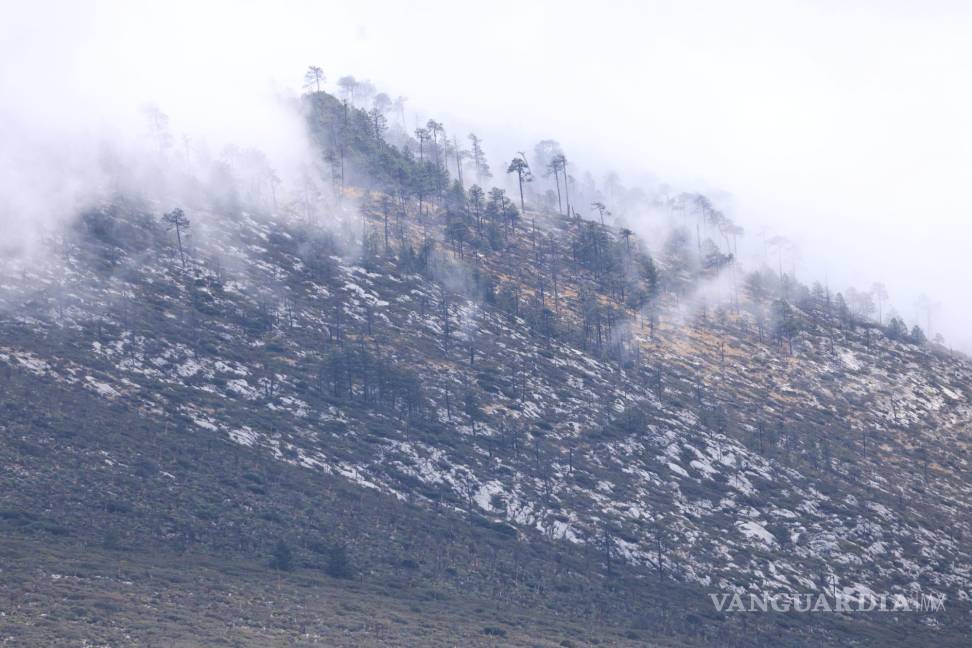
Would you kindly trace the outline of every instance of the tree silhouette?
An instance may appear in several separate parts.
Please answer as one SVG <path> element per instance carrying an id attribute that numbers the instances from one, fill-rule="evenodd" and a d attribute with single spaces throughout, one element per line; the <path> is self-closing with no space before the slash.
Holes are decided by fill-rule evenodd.
<path id="1" fill-rule="evenodd" d="M 388 95 L 384 93 L 379 93 L 373 98 L 372 110 L 368 112 L 368 116 L 371 123 L 377 144 L 381 147 L 383 140 L 382 135 L 387 126 L 387 120 L 385 116 L 392 106 L 392 102 Z"/>
<path id="2" fill-rule="evenodd" d="M 520 152 L 517 157 L 513 158 L 507 170 L 507 173 L 516 173 L 517 176 L 521 201 L 521 210 L 525 210 L 525 206 L 523 192 L 523 186 L 524 182 L 531 182 L 533 178 L 524 153 Z"/>
<path id="3" fill-rule="evenodd" d="M 321 83 L 325 82 L 325 76 L 321 67 L 315 66 L 309 66 L 304 76 L 304 87 L 309 88 L 314 87 L 316 93 L 320 93 L 321 89 Z"/>
<path id="4" fill-rule="evenodd" d="M 186 268 L 186 262 L 181 237 L 182 231 L 189 228 L 190 222 L 181 208 L 177 208 L 167 213 L 162 216 L 162 221 L 168 224 L 170 229 L 174 228 L 176 232 L 178 245 L 182 267 Z"/>
<path id="5" fill-rule="evenodd" d="M 347 75 L 340 78 L 337 83 L 339 87 L 344 93 L 351 105 L 354 105 L 355 99 L 355 92 L 359 84 L 353 75 Z"/>
<path id="6" fill-rule="evenodd" d="M 562 196 L 560 186 L 560 172 L 562 168 L 562 155 L 556 154 L 548 163 L 546 176 L 552 175 L 554 176 L 557 190 L 558 212 L 562 213 L 563 211 Z"/>
<path id="7" fill-rule="evenodd" d="M 481 187 L 477 185 L 472 185 L 468 191 L 468 204 L 472 212 L 476 219 L 477 230 L 480 234 L 482 231 L 482 224 L 485 202 L 485 193 Z"/>
<path id="8" fill-rule="evenodd" d="M 420 127 L 415 130 L 414 133 L 419 143 L 419 161 L 424 163 L 424 146 L 425 142 L 429 139 L 430 135 L 428 130 Z"/>
<path id="9" fill-rule="evenodd" d="M 630 237 L 634 234 L 631 230 L 627 228 L 622 228 L 619 230 L 619 234 L 623 241 L 624 241 L 626 254 L 630 257 Z"/>
<path id="10" fill-rule="evenodd" d="M 559 157 L 560 159 L 560 163 L 564 176 L 564 185 L 565 199 L 568 217 L 570 216 L 572 210 L 569 195 L 569 178 L 567 170 L 567 158 L 561 153 Z"/>
<path id="11" fill-rule="evenodd" d="M 471 132 L 468 136 L 472 146 L 472 158 L 476 174 L 478 184 L 482 185 L 484 181 L 490 179 L 492 175 L 482 147 L 482 139 Z"/>
<path id="12" fill-rule="evenodd" d="M 595 201 L 590 205 L 593 209 L 597 210 L 600 216 L 600 220 L 602 227 L 604 224 L 604 218 L 605 214 L 611 215 L 611 213 L 606 207 L 604 203 L 599 201 Z"/>
<path id="13" fill-rule="evenodd" d="M 426 123 L 426 128 L 432 139 L 432 149 L 435 166 L 437 170 L 442 167 L 439 152 L 439 136 L 444 134 L 444 125 L 431 119 Z M 441 190 L 438 173 L 436 176 L 436 189 Z"/>
<path id="14" fill-rule="evenodd" d="M 470 155 L 469 151 L 461 149 L 458 142 L 458 140 L 454 135 L 453 142 L 453 148 L 456 158 L 457 176 L 460 187 L 464 187 L 462 163 L 464 159 L 467 159 Z"/>

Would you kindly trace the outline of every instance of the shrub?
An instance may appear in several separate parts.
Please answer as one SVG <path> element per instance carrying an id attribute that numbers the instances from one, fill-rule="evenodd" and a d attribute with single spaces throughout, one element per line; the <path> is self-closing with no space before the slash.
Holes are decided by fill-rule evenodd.
<path id="1" fill-rule="evenodd" d="M 283 571 L 290 571 L 293 567 L 293 553 L 289 546 L 283 540 L 279 540 L 275 546 L 272 553 L 270 563 L 271 568 Z"/>
<path id="2" fill-rule="evenodd" d="M 341 543 L 335 543 L 330 549 L 325 570 L 327 574 L 335 578 L 348 579 L 352 578 L 354 574 L 353 566 L 345 545 Z"/>

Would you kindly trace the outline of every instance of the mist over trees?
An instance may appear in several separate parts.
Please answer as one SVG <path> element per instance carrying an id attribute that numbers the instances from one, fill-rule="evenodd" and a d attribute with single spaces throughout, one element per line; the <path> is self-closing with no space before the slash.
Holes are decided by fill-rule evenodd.
<path id="1" fill-rule="evenodd" d="M 823 295 L 799 282 L 795 275 L 796 247 L 783 236 L 763 236 L 765 267 L 747 271 L 739 265 L 740 243 L 747 231 L 709 196 L 696 192 L 675 193 L 662 184 L 651 193 L 625 187 L 617 174 L 607 174 L 600 184 L 590 172 L 575 169 L 560 142 L 548 138 L 534 144 L 531 157 L 517 151 L 503 167 L 516 202 L 507 196 L 505 187 L 489 187 L 492 175 L 481 136 L 468 134 L 469 149 L 459 146 L 459 137 L 449 135 L 447 125 L 431 117 L 409 134 L 402 126 L 404 106 L 352 77 L 342 77 L 337 84 L 343 99 L 316 92 L 303 98 L 312 108 L 311 131 L 322 150 L 332 178 L 342 178 L 334 190 L 342 191 L 346 181 L 381 191 L 399 220 L 413 209 L 421 219 L 443 214 L 443 239 L 463 261 L 470 250 L 480 255 L 505 246 L 525 211 L 552 211 L 582 222 L 570 252 L 572 259 L 592 271 L 619 302 L 647 312 L 649 324 L 657 321 L 659 295 L 668 292 L 693 311 L 708 309 L 701 293 L 715 292 L 737 310 L 744 292 L 749 298 L 761 331 L 789 351 L 801 324 L 791 313 L 794 304 L 837 319 L 845 330 L 881 326 L 890 338 L 922 344 L 927 341 L 920 331 L 899 332 L 900 317 L 885 323 L 888 291 L 878 282 L 865 292 L 852 287 Z M 603 343 L 615 317 L 592 307 L 584 339 Z M 661 238 L 647 239 L 627 223 L 629 217 L 641 222 L 647 213 L 660 223 Z M 403 254 L 423 266 L 424 253 L 406 249 Z M 362 105 L 362 86 L 374 100 L 367 111 Z M 552 270 L 537 289 L 543 292 L 555 281 Z M 608 226 L 618 227 L 619 239 L 607 236 Z M 590 220 L 576 206 L 589 205 Z M 648 248 L 653 248 L 661 261 L 661 268 Z M 386 118 L 397 109 L 398 120 Z M 553 324 L 556 315 L 543 315 Z M 475 180 L 467 188 L 465 176 Z"/>
<path id="2" fill-rule="evenodd" d="M 246 211 L 288 214 L 324 225 L 332 205 L 355 204 L 361 197 L 347 194 L 353 187 L 380 194 L 385 225 L 379 235 L 382 249 L 393 250 L 401 240 L 399 222 L 414 213 L 429 224 L 442 217 L 441 234 L 430 227 L 428 242 L 406 242 L 405 255 L 417 266 L 426 265 L 437 238 L 452 248 L 462 261 L 502 248 L 521 225 L 524 214 L 557 213 L 581 223 L 570 255 L 608 283 L 622 304 L 650 292 L 643 304 L 657 313 L 657 295 L 673 294 L 683 310 L 708 309 L 708 302 L 724 299 L 735 308 L 743 294 L 769 295 L 793 305 L 811 291 L 796 278 L 798 249 L 784 236 L 764 233 L 752 237 L 720 199 L 695 191 L 677 191 L 659 182 L 642 187 L 627 187 L 618 174 L 609 172 L 600 177 L 576 164 L 568 148 L 556 139 L 543 139 L 521 150 L 505 151 L 499 179 L 494 177 L 483 136 L 474 132 L 464 133 L 433 117 L 409 120 L 406 96 L 393 96 L 352 75 L 336 76 L 328 93 L 329 77 L 322 66 L 309 65 L 303 75 L 304 94 L 295 105 L 311 138 L 310 156 L 298 166 L 283 167 L 258 148 L 227 146 L 214 154 L 201 138 L 179 131 L 159 105 L 144 109 L 145 136 L 155 158 L 151 170 L 132 173 L 133 166 L 106 153 L 103 157 L 118 193 L 158 185 L 157 195 L 179 196 L 182 220 L 167 212 L 163 218 L 174 237 L 181 267 L 190 265 L 185 240 L 190 212 L 203 208 L 226 215 Z M 847 329 L 874 322 L 896 339 L 924 342 L 939 305 L 926 298 L 907 311 L 916 315 L 909 323 L 892 306 L 887 288 L 878 281 L 867 290 L 826 288 L 833 311 Z M 539 291 L 554 289 L 563 256 L 544 251 L 537 234 L 538 258 L 548 258 Z M 742 268 L 740 250 L 748 238 L 752 247 L 763 249 L 763 264 Z M 641 284 L 642 256 L 650 259 L 651 289 Z M 606 239 L 610 227 L 623 233 L 620 241 Z M 758 316 L 770 323 L 770 309 Z M 141 182 L 149 174 L 154 182 Z"/>

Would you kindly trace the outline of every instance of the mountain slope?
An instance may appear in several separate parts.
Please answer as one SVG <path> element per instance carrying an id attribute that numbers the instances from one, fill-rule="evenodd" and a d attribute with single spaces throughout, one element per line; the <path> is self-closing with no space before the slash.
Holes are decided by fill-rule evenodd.
<path id="1" fill-rule="evenodd" d="M 235 580 L 237 562 L 326 572 L 338 547 L 347 546 L 361 587 L 377 587 L 388 601 L 456 600 L 473 609 L 495 605 L 507 620 L 518 609 L 531 610 L 554 629 L 548 641 L 742 643 L 752 639 L 801 645 L 808 627 L 823 638 L 909 644 L 919 640 L 961 643 L 968 626 L 970 502 L 968 453 L 972 365 L 938 348 L 890 338 L 885 328 L 842 314 L 828 295 L 766 272 L 745 277 L 728 254 L 711 264 L 672 243 L 654 255 L 627 231 L 541 209 L 521 212 L 497 194 L 477 209 L 438 166 L 412 194 L 389 168 L 422 169 L 424 164 L 388 144 L 364 139 L 347 150 L 349 171 L 335 198 L 287 209 L 246 210 L 203 200 L 186 205 L 191 234 L 183 243 L 159 221 L 160 205 L 121 198 L 87 213 L 40 260 L 10 261 L 0 292 L 0 367 L 3 377 L 3 524 L 18 542 L 48 547 L 53 557 L 90 543 L 98 555 L 179 554 L 224 561 Z M 736 615 L 715 613 L 708 592 L 945 593 L 949 610 L 933 615 Z M 344 107 L 321 92 L 309 118 L 325 140 Z M 518 642 L 513 629 L 481 632 L 483 644 Z"/>

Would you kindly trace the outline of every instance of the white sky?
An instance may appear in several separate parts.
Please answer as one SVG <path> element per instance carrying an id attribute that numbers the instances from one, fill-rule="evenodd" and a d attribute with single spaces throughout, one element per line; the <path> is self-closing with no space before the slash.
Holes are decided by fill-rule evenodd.
<path id="1" fill-rule="evenodd" d="M 529 149 L 541 137 L 555 138 L 598 177 L 614 169 L 627 181 L 647 172 L 680 189 L 713 188 L 732 195 L 733 212 L 751 234 L 764 225 L 801 243 L 800 278 L 827 278 L 836 289 L 885 281 L 897 308 L 910 323 L 915 320 L 914 299 L 924 291 L 943 304 L 935 327 L 955 345 L 972 351 L 966 256 L 972 247 L 972 196 L 967 185 L 972 173 L 972 5 L 959 2 L 497 2 L 163 2 L 0 2 L 0 151 L 14 137 L 56 148 L 59 133 L 75 136 L 136 119 L 137 107 L 152 99 L 186 129 L 228 138 L 247 132 L 270 152 L 282 138 L 252 123 L 271 124 L 275 116 L 259 98 L 274 85 L 297 89 L 307 64 L 322 65 L 331 83 L 344 73 L 371 79 L 381 90 L 410 97 L 410 108 L 488 135 L 497 154 Z"/>

